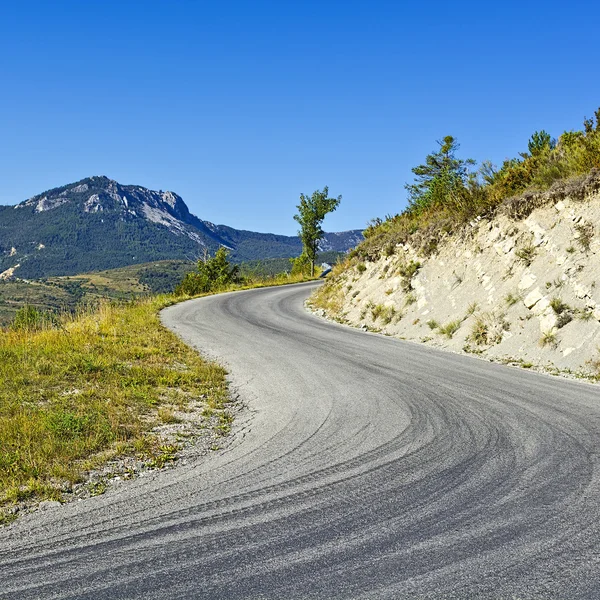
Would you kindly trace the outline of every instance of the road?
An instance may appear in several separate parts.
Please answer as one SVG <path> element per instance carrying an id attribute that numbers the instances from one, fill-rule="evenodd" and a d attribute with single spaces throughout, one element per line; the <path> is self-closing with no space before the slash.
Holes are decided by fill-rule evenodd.
<path id="1" fill-rule="evenodd" d="M 237 422 L 231 444 L 210 457 L 122 485 L 103 496 L 37 513 L 0 532 L 0 599 L 157 599 L 204 598 L 208 599 L 471 598 L 600 598 L 600 388 L 507 367 L 329 323 L 303 310 L 303 303 L 314 284 L 219 295 L 172 306 L 163 313 L 164 322 L 188 342 L 221 359 L 230 371 L 231 385 L 248 407 Z"/>

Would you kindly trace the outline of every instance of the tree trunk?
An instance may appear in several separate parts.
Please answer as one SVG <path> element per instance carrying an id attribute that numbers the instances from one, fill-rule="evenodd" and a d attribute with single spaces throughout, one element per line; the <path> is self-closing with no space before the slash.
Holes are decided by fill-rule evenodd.
<path id="1" fill-rule="evenodd" d="M 314 265 L 315 261 L 313 260 L 311 260 L 311 277 L 314 277 Z"/>

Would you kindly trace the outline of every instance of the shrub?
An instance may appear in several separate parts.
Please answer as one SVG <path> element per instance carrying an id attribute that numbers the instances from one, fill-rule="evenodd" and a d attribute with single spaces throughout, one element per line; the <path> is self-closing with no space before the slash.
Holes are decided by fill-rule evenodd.
<path id="1" fill-rule="evenodd" d="M 593 310 L 589 308 L 585 308 L 585 309 L 578 311 L 577 312 L 579 320 L 584 321 L 589 321 L 593 319 L 594 317 Z"/>
<path id="2" fill-rule="evenodd" d="M 240 281 L 239 273 L 239 269 L 237 265 L 231 265 L 227 259 L 228 254 L 228 250 L 221 246 L 212 258 L 207 256 L 198 261 L 197 271 L 186 275 L 183 281 L 175 288 L 175 295 L 188 295 L 193 296 L 224 288 L 226 286 Z"/>
<path id="3" fill-rule="evenodd" d="M 408 306 L 412 305 L 413 304 L 417 301 L 416 295 L 413 293 L 407 293 L 405 299 L 405 305 Z"/>
<path id="4" fill-rule="evenodd" d="M 471 330 L 470 339 L 478 345 L 486 345 L 488 342 L 488 334 L 489 332 L 488 325 L 483 318 L 479 317 L 474 323 Z"/>
<path id="5" fill-rule="evenodd" d="M 399 265 L 397 271 L 400 276 L 402 280 L 402 287 L 405 292 L 412 290 L 412 279 L 421 267 L 421 263 L 416 261 L 411 261 L 408 263 L 403 263 Z"/>
<path id="6" fill-rule="evenodd" d="M 382 304 L 378 304 L 371 307 L 371 315 L 373 320 L 377 320 L 379 317 L 383 312 L 385 308 Z"/>
<path id="7" fill-rule="evenodd" d="M 551 307 L 555 313 L 555 314 L 559 315 L 568 310 L 569 310 L 569 306 L 565 303 L 558 297 L 551 298 L 550 305 Z"/>
<path id="8" fill-rule="evenodd" d="M 356 250 L 356 254 L 367 260 L 374 260 L 384 253 L 388 254 L 396 245 L 409 243 L 419 253 L 428 256 L 435 252 L 439 243 L 445 236 L 453 235 L 466 224 L 481 216 L 488 217 L 500 211 L 514 219 L 524 219 L 537 207 L 565 197 L 581 201 L 600 188 L 600 108 L 592 119 L 584 119 L 583 130 L 564 132 L 557 141 L 544 131 L 534 132 L 527 144 L 525 152 L 519 153 L 518 157 L 505 160 L 499 169 L 486 160 L 477 170 L 472 169 L 472 161 L 458 158 L 458 143 L 450 135 L 443 139 L 441 149 L 427 156 L 424 163 L 414 168 L 415 182 L 406 186 L 409 193 L 409 206 L 402 213 L 373 221 L 365 232 L 365 239 Z"/>
<path id="9" fill-rule="evenodd" d="M 506 319 L 504 314 L 484 313 L 478 317 L 472 326 L 468 339 L 479 345 L 497 344 L 501 342 L 503 337 L 504 332 L 510 328 L 510 324 Z"/>
<path id="10" fill-rule="evenodd" d="M 366 270 L 366 265 L 362 262 L 357 264 L 357 269 L 359 273 L 364 273 Z"/>
<path id="11" fill-rule="evenodd" d="M 395 308 L 392 306 L 388 306 L 390 307 L 385 307 L 381 312 L 381 316 L 382 322 L 386 325 L 392 322 L 392 321 L 396 315 L 397 314 Z"/>

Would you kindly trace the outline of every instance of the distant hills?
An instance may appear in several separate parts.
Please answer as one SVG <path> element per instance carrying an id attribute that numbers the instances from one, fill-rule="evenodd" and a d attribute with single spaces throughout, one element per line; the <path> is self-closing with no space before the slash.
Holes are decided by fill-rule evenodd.
<path id="1" fill-rule="evenodd" d="M 296 256 L 302 251 L 299 237 L 239 230 L 223 225 L 216 225 L 192 215 L 183 199 L 173 192 L 153 191 L 140 186 L 122 184 L 103 176 L 95 176 L 42 193 L 15 206 L 0 206 L 0 278 L 6 278 L 12 274 L 20 278 L 29 279 L 67 275 L 117 268 L 135 264 L 168 259 L 192 259 L 203 254 L 205 248 L 211 253 L 221 246 L 231 249 L 231 259 L 236 262 Z M 361 229 L 337 233 L 327 233 L 322 241 L 321 250 L 344 252 L 355 246 L 363 239 Z"/>

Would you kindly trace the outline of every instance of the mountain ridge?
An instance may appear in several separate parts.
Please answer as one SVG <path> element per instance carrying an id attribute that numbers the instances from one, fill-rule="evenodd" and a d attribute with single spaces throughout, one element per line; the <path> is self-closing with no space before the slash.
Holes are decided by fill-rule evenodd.
<path id="1" fill-rule="evenodd" d="M 66 275 L 108 269 L 156 260 L 194 258 L 223 246 L 230 249 L 233 262 L 248 260 L 297 256 L 302 251 L 299 237 L 241 230 L 203 220 L 191 213 L 183 199 L 172 191 L 153 190 L 137 185 L 123 185 L 105 176 L 91 176 L 70 184 L 47 190 L 13 206 L 0 206 L 0 275 L 33 278 Z M 322 250 L 347 251 L 362 240 L 361 229 L 327 234 L 322 241 Z"/>

